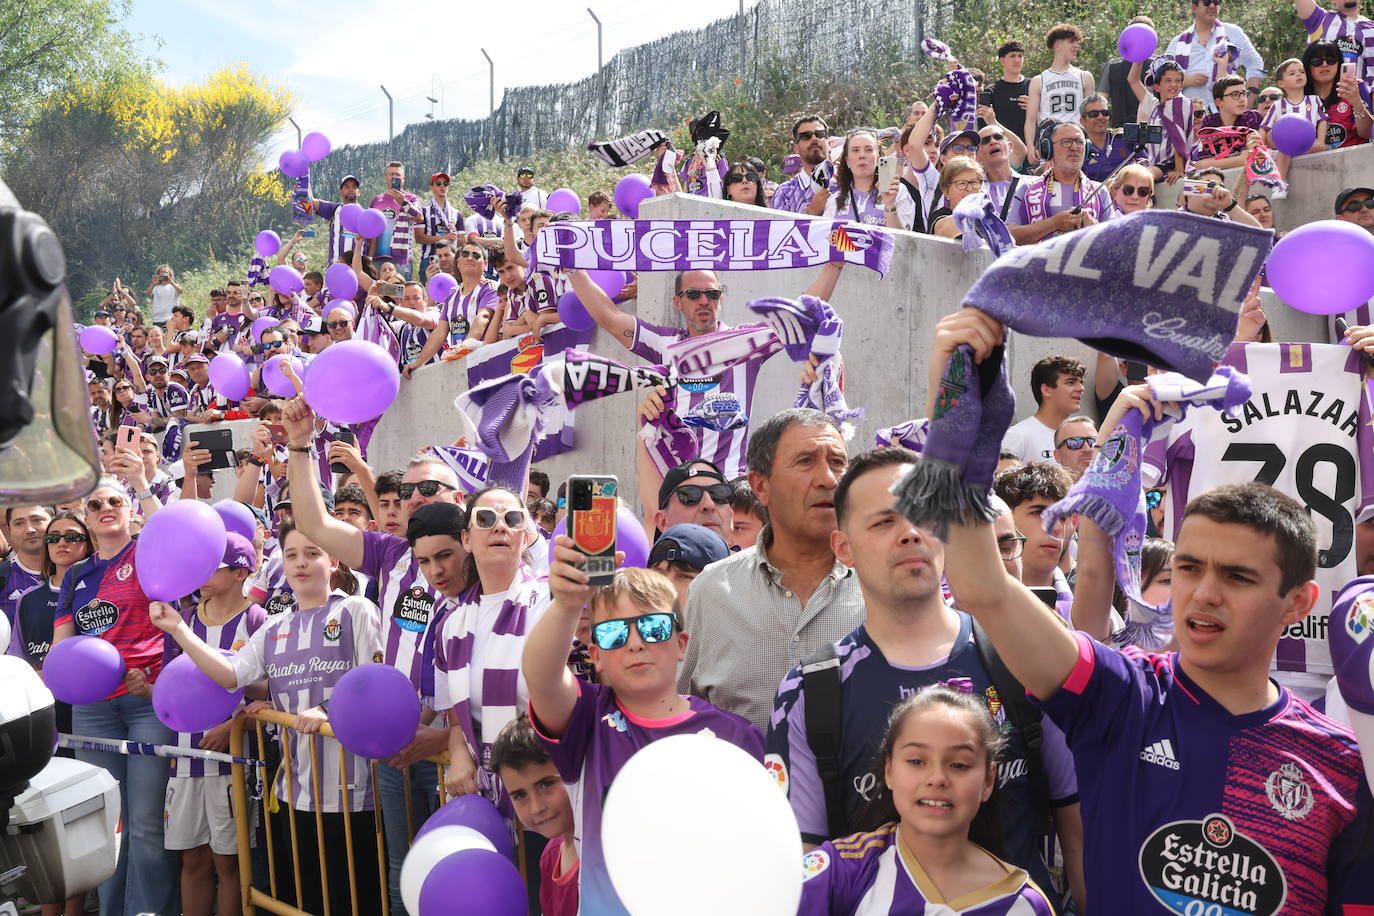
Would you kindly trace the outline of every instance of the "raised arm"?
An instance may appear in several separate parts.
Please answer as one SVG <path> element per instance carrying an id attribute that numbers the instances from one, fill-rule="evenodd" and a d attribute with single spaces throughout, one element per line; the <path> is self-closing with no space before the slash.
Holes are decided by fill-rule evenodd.
<path id="1" fill-rule="evenodd" d="M 803 295 L 810 295 L 830 302 L 844 266 L 843 262 L 828 262 L 821 267 L 816 277 L 808 288 L 804 290 Z"/>
<path id="2" fill-rule="evenodd" d="M 579 618 L 592 592 L 586 573 L 575 566 L 581 556 L 574 548 L 572 540 L 564 534 L 554 538 L 554 561 L 550 569 L 548 581 L 553 601 L 528 635 L 522 656 L 522 669 L 529 692 L 530 704 L 544 733 L 553 737 L 562 736 L 578 698 L 577 682 L 567 665 L 568 654 L 574 640 Z"/>
<path id="3" fill-rule="evenodd" d="M 1142 71 L 1143 63 L 1138 61 L 1132 63 L 1128 71 L 1127 78 L 1127 82 L 1136 98 L 1138 103 L 1144 100 L 1147 90 L 1142 80 Z"/>
<path id="4" fill-rule="evenodd" d="M 584 270 L 574 270 L 569 273 L 570 284 L 589 314 L 596 322 L 599 327 L 627 348 L 633 343 L 636 324 L 634 316 L 625 313 L 610 299 L 602 289 L 593 282 Z"/>
<path id="5" fill-rule="evenodd" d="M 1109 538 L 1103 530 L 1086 516 L 1079 516 L 1079 522 L 1076 582 L 1072 600 L 1071 617 L 1073 626 L 1100 641 L 1105 640 L 1110 634 L 1111 601 L 1114 593 L 1115 576 Z"/>
<path id="6" fill-rule="evenodd" d="M 494 201 L 494 208 L 503 218 L 503 233 L 502 240 L 504 253 L 506 261 L 527 268 L 529 264 L 517 246 L 515 237 L 516 223 L 520 214 L 511 215 L 507 214 L 505 199 Z"/>
<path id="7" fill-rule="evenodd" d="M 908 139 L 907 148 L 914 150 L 908 164 L 914 173 L 922 171 L 929 166 L 929 158 L 924 148 L 925 142 L 932 132 L 935 121 L 936 113 L 934 107 L 929 107 L 920 116 L 913 127 Z"/>
<path id="8" fill-rule="evenodd" d="M 220 651 L 211 647 L 192 631 L 180 614 L 168 604 L 156 600 L 149 603 L 148 616 L 156 627 L 171 636 L 202 672 L 227 691 L 237 688 L 237 677 L 232 664 Z"/>
<path id="9" fill-rule="evenodd" d="M 1317 7 L 1315 0 L 1294 0 L 1294 8 L 1300 20 L 1304 20 L 1313 14 Z"/>

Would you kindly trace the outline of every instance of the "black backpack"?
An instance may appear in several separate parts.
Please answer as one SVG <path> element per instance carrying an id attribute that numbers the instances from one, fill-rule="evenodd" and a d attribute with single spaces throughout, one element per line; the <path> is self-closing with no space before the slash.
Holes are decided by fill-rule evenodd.
<path id="1" fill-rule="evenodd" d="M 848 822 L 840 766 L 840 755 L 843 744 L 843 714 L 840 666 L 834 643 L 828 643 L 802 663 L 802 692 L 805 699 L 805 722 L 808 743 L 815 758 L 824 793 L 827 822 L 827 836 L 832 837 L 848 835 Z M 1042 757 L 1043 729 L 1040 712 L 1028 699 L 1024 688 L 1003 663 L 985 632 L 975 619 L 972 624 L 975 647 L 981 662 L 1000 698 L 1008 720 L 1021 733 L 1026 751 L 1027 776 L 1030 786 L 1034 820 L 1045 831 L 1049 830 L 1050 814 L 1048 783 Z"/>

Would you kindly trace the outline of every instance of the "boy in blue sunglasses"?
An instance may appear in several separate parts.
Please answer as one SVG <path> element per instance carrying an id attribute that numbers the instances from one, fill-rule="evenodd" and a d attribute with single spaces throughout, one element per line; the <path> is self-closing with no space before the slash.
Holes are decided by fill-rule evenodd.
<path id="1" fill-rule="evenodd" d="M 581 558 L 569 537 L 557 536 L 548 581 L 553 601 L 527 637 L 522 667 L 529 691 L 531 724 L 568 787 L 575 813 L 575 839 L 581 857 L 580 890 L 582 913 L 627 914 L 610 881 L 601 847 L 601 802 L 623 764 L 638 750 L 650 742 L 674 735 L 707 732 L 742 748 L 763 762 L 763 734 L 743 717 L 718 709 L 701 698 L 680 696 L 676 691 L 677 669 L 685 654 L 689 636 L 681 628 L 681 609 L 676 588 L 659 572 L 634 568 L 619 569 L 611 585 L 590 588 L 587 574 L 575 565 Z M 588 609 L 591 638 L 590 655 L 602 683 L 594 685 L 577 680 L 567 667 L 568 652 L 584 607 Z"/>

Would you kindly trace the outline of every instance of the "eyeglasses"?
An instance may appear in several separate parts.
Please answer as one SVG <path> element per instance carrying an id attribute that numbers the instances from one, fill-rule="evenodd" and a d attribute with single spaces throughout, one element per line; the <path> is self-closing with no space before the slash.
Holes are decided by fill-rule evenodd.
<path id="1" fill-rule="evenodd" d="M 262 303 L 265 301 L 263 296 L 250 296 L 247 301 L 251 303 Z"/>
<path id="2" fill-rule="evenodd" d="M 971 145 L 963 143 L 955 143 L 946 148 L 946 152 L 967 153 L 976 153 L 977 149 L 977 145 Z"/>
<path id="3" fill-rule="evenodd" d="M 349 327 L 351 326 L 351 321 L 346 319 L 334 321 L 326 322 L 326 327 L 330 329 L 337 329 Z"/>
<path id="4" fill-rule="evenodd" d="M 1026 538 L 1020 535 L 1004 535 L 997 540 L 1000 557 L 1005 560 L 1017 559 L 1022 555 Z"/>
<path id="5" fill-rule="evenodd" d="M 680 295 L 693 302 L 698 301 L 704 297 L 708 299 L 712 302 L 718 301 L 723 294 L 723 290 L 718 288 L 710 289 L 687 289 L 682 291 Z"/>
<path id="6" fill-rule="evenodd" d="M 728 504 L 733 496 L 733 489 L 727 482 L 709 485 L 684 484 L 675 488 L 673 492 L 681 504 L 688 507 L 697 505 L 701 500 L 704 494 L 709 494 L 715 504 Z"/>
<path id="7" fill-rule="evenodd" d="M 150 376 L 163 375 L 167 374 L 167 367 L 153 368 L 151 367 L 146 370 L 146 374 Z"/>
<path id="8" fill-rule="evenodd" d="M 1085 141 L 1080 138 L 1065 138 L 1056 140 L 1054 144 L 1066 149 L 1082 149 L 1085 145 Z"/>
<path id="9" fill-rule="evenodd" d="M 265 352 L 270 349 L 274 349 L 286 346 L 286 343 L 283 339 L 270 342 L 264 342 L 259 345 L 258 352 Z"/>
<path id="10" fill-rule="evenodd" d="M 1245 90 L 1236 90 L 1224 93 L 1222 97 L 1226 99 L 1237 100 L 1243 99 L 1248 97 L 1248 92 Z"/>
<path id="11" fill-rule="evenodd" d="M 1343 62 L 1340 56 L 1331 57 L 1317 56 L 1310 59 L 1311 66 L 1317 67 L 1322 66 L 1335 66 Z"/>
<path id="12" fill-rule="evenodd" d="M 1072 451 L 1079 451 L 1086 447 L 1091 447 L 1095 446 L 1097 440 L 1095 436 L 1071 436 L 1056 445 L 1056 449 L 1061 448 L 1066 448 Z"/>
<path id="13" fill-rule="evenodd" d="M 510 530 L 520 530 L 525 527 L 528 516 L 527 509 L 509 509 L 501 512 L 489 507 L 478 507 L 473 510 L 472 523 L 475 528 L 483 530 L 493 529 L 497 523 L 498 519 L 502 521 L 505 527 Z"/>
<path id="14" fill-rule="evenodd" d="M 44 539 L 45 543 L 50 545 L 57 544 L 64 541 L 71 544 L 85 543 L 89 538 L 83 533 L 72 531 L 74 532 L 44 534 Z"/>
<path id="15" fill-rule="evenodd" d="M 1100 110 L 1086 111 L 1082 112 L 1082 117 L 1087 118 L 1106 118 L 1110 116 L 1110 112 L 1104 109 Z"/>
<path id="16" fill-rule="evenodd" d="M 949 184 L 951 188 L 962 191 L 974 191 L 982 188 L 985 183 L 983 179 L 963 179 L 953 181 Z"/>
<path id="17" fill-rule="evenodd" d="M 1348 201 L 1342 209 L 1342 213 L 1353 214 L 1358 213 L 1361 208 L 1374 209 L 1374 198 L 1368 198 L 1361 201 Z"/>
<path id="18" fill-rule="evenodd" d="M 445 187 L 449 186 L 450 182 L 446 180 L 437 180 L 432 182 L 432 185 L 436 186 Z"/>
<path id="19" fill-rule="evenodd" d="M 1144 199 L 1152 196 L 1153 190 L 1153 186 L 1137 186 L 1122 184 L 1118 190 L 1125 196 L 1129 197 L 1134 195 Z"/>
<path id="20" fill-rule="evenodd" d="M 999 142 L 1005 140 L 1005 135 L 999 132 L 995 132 L 987 135 L 980 136 L 980 144 L 985 146 L 995 142 Z"/>
<path id="21" fill-rule="evenodd" d="M 484 255 L 483 252 L 472 250 L 460 250 L 457 255 L 458 258 L 466 258 L 479 261 L 484 259 Z"/>
<path id="22" fill-rule="evenodd" d="M 725 180 L 726 185 L 744 182 L 759 183 L 759 177 L 757 173 L 751 172 L 745 173 L 736 173 L 728 175 Z"/>
<path id="23" fill-rule="evenodd" d="M 117 495 L 113 495 L 104 500 L 97 498 L 89 499 L 86 504 L 86 509 L 88 513 L 97 513 L 107 505 L 112 509 L 119 509 L 127 504 L 127 500 L 123 497 Z"/>
<path id="24" fill-rule="evenodd" d="M 796 135 L 795 142 L 804 142 L 813 139 L 823 139 L 828 135 L 828 131 L 824 130 L 817 130 L 813 131 L 799 131 Z"/>
<path id="25" fill-rule="evenodd" d="M 660 643 L 671 639 L 675 628 L 678 624 L 677 614 L 668 612 L 654 612 L 631 618 L 619 618 L 603 621 L 593 625 L 591 629 L 593 640 L 599 649 L 606 651 L 622 648 L 628 643 L 631 623 L 633 623 L 643 641 L 648 644 Z"/>
<path id="26" fill-rule="evenodd" d="M 417 489 L 423 497 L 430 498 L 438 494 L 441 487 L 454 492 L 457 488 L 443 481 L 430 479 L 412 483 L 402 483 L 398 485 L 398 495 L 403 500 L 409 500 Z"/>
<path id="27" fill-rule="evenodd" d="M 1152 490 L 1145 493 L 1146 504 L 1149 509 L 1156 509 L 1162 504 L 1163 492 L 1158 490 Z"/>

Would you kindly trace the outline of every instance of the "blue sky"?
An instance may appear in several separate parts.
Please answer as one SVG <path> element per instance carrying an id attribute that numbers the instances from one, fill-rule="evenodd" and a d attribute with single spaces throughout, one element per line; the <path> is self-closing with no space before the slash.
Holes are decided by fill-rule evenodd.
<path id="1" fill-rule="evenodd" d="M 395 98 L 395 132 L 433 112 L 435 117 L 480 117 L 487 113 L 488 67 L 478 48 L 485 47 L 496 63 L 496 102 L 499 106 L 503 87 L 575 80 L 595 71 L 596 30 L 583 2 L 528 0 L 518 4 L 472 0 L 417 0 L 401 5 L 387 0 L 135 0 L 124 26 L 146 43 L 165 62 L 164 78 L 176 83 L 199 79 L 218 68 L 241 61 L 291 89 L 300 100 L 294 117 L 304 131 L 321 130 L 337 144 L 386 139 L 388 109 L 379 85 L 384 83 Z M 738 0 L 697 0 L 689 5 L 668 6 L 651 0 L 592 0 L 591 5 L 603 23 L 604 58 L 609 60 L 617 50 L 738 12 Z M 664 12 L 691 8 L 692 22 Z M 398 10 L 405 12 L 402 26 L 389 23 Z"/>

